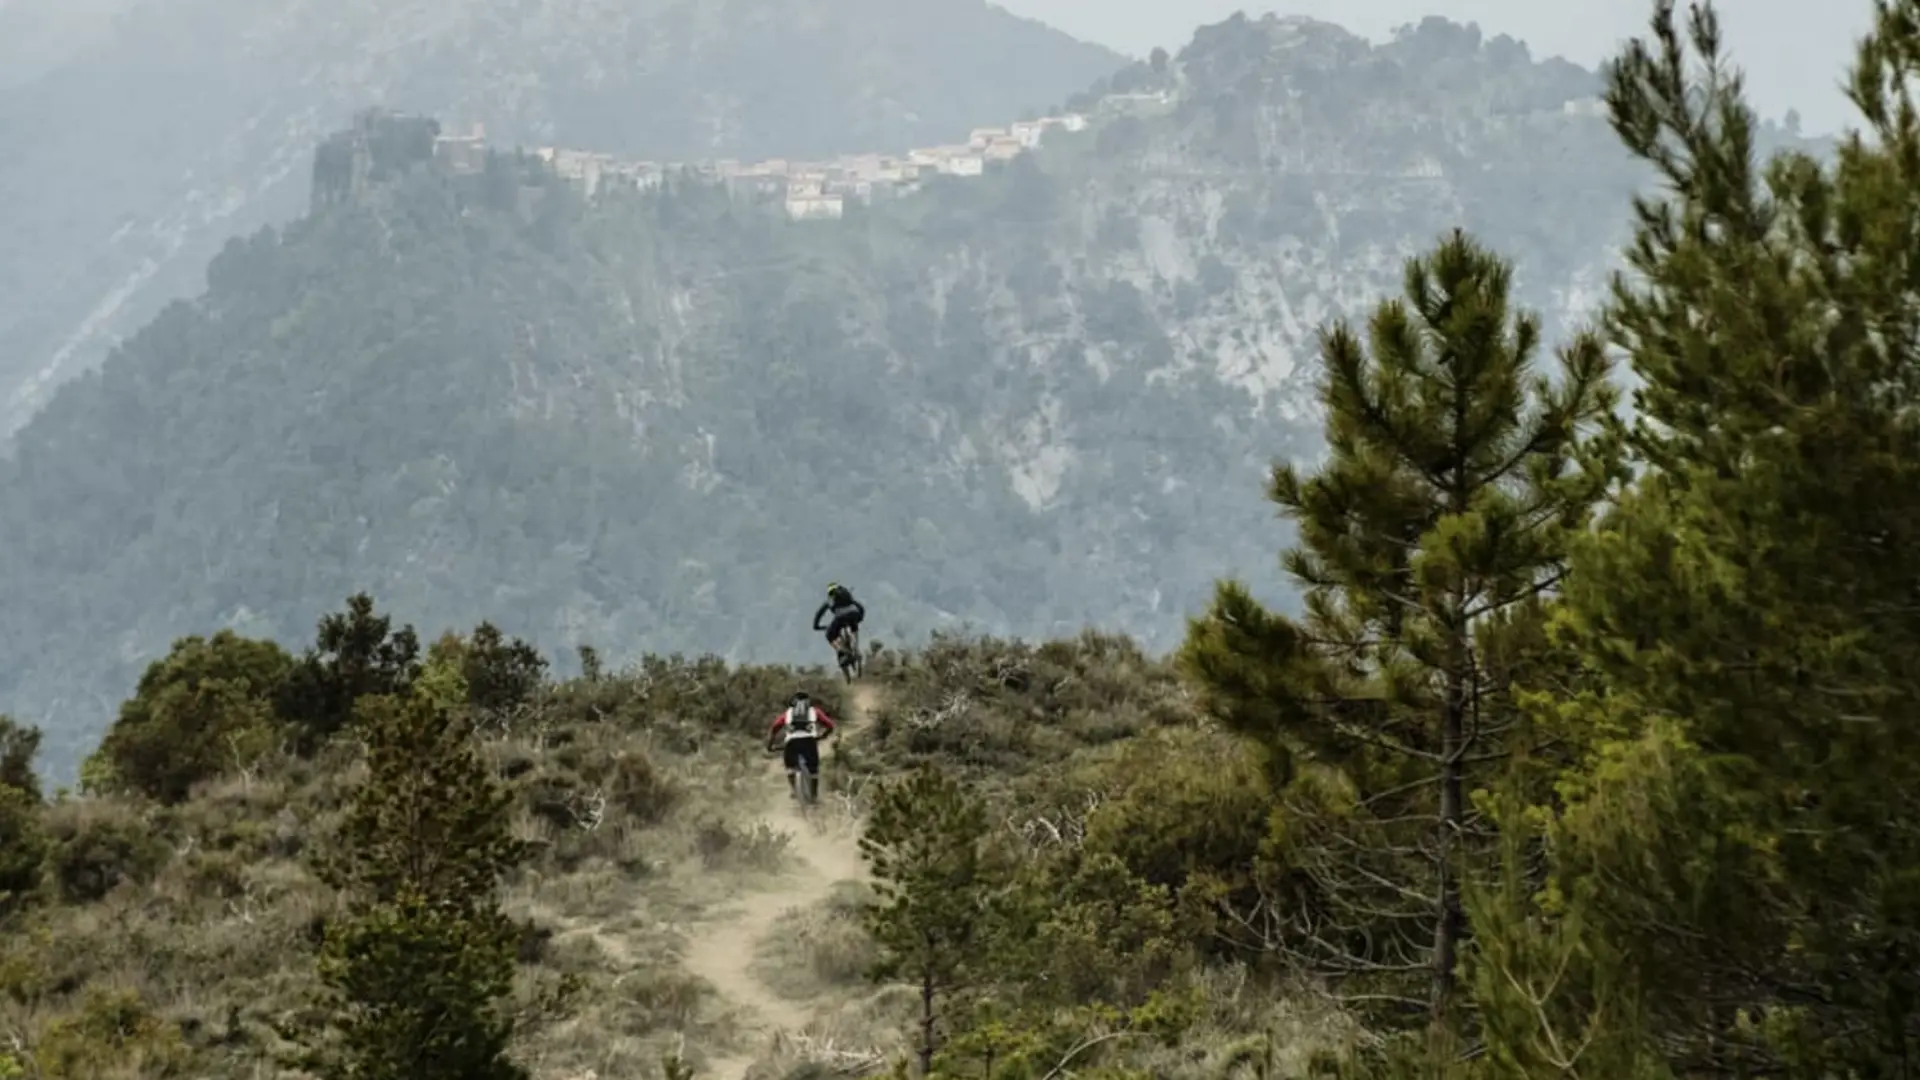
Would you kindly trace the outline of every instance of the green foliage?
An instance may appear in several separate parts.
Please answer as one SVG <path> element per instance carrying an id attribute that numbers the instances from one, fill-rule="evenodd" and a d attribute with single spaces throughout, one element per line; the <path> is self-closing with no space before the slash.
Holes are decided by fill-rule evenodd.
<path id="1" fill-rule="evenodd" d="M 32 1051 L 34 1075 L 53 1080 L 160 1080 L 191 1076 L 188 1050 L 178 1030 L 153 1013 L 151 1006 L 137 992 L 98 990 L 89 993 L 79 1013 L 52 1023 Z"/>
<path id="2" fill-rule="evenodd" d="M 464 672 L 469 704 L 478 709 L 497 711 L 509 710 L 526 703 L 543 682 L 548 663 L 533 646 L 517 638 L 508 641 L 492 623 L 482 622 L 474 630 L 465 645 Z"/>
<path id="3" fill-rule="evenodd" d="M 1537 319 L 1509 311 L 1510 266 L 1457 231 L 1406 269 L 1405 299 L 1382 302 L 1369 323 L 1367 344 L 1343 323 L 1322 336 L 1329 460 L 1309 477 L 1288 463 L 1274 467 L 1269 494 L 1300 531 L 1283 564 L 1306 591 L 1303 622 L 1267 614 L 1237 583 L 1222 584 L 1209 615 L 1195 622 L 1180 662 L 1202 688 L 1216 717 L 1264 748 L 1277 792 L 1275 847 L 1305 890 L 1304 915 L 1268 942 L 1325 971 L 1350 977 L 1378 998 L 1413 1000 L 1408 974 L 1428 968 L 1432 1013 L 1447 1016 L 1465 923 L 1460 900 L 1461 881 L 1484 870 L 1490 841 L 1466 802 L 1478 776 L 1525 744 L 1504 672 L 1484 659 L 1562 578 L 1566 548 L 1615 472 L 1611 442 L 1590 435 L 1614 403 L 1599 339 L 1583 334 L 1562 351 L 1558 381 L 1531 373 L 1540 332 Z"/>
<path id="4" fill-rule="evenodd" d="M 447 631 L 428 648 L 419 679 L 414 684 L 413 691 L 445 709 L 465 708 L 469 701 L 469 686 L 465 672 L 467 664 L 467 647 L 457 634 Z"/>
<path id="5" fill-rule="evenodd" d="M 0 783 L 0 915 L 16 910 L 28 903 L 37 891 L 50 847 L 41 815 L 41 804 L 19 788 Z"/>
<path id="6" fill-rule="evenodd" d="M 506 1079 L 529 1075 L 506 1056 L 514 1024 L 500 1007 L 513 985 L 519 930 L 496 906 L 501 879 L 525 858 L 527 849 L 508 832 L 512 795 L 497 783 L 469 740 L 471 730 L 460 714 L 425 696 L 363 698 L 356 727 L 366 744 L 368 773 L 332 843 L 315 865 L 321 880 L 346 895 L 347 916 L 327 926 L 318 966 L 328 1020 L 323 1028 L 304 1032 L 300 1066 L 322 1077 Z"/>
<path id="7" fill-rule="evenodd" d="M 348 598 L 346 611 L 327 615 L 319 621 L 315 643 L 295 664 L 284 681 L 277 700 L 277 712 L 296 728 L 302 750 L 310 752 L 349 723 L 360 697 L 405 694 L 420 673 L 419 639 L 410 625 L 394 630 L 389 616 L 375 614 L 372 597 L 360 592 Z"/>
<path id="8" fill-rule="evenodd" d="M 49 845 L 42 817 L 42 800 L 38 778 L 34 770 L 34 757 L 41 738 L 38 728 L 21 726 L 10 718 L 0 714 L 0 915 L 17 910 L 30 901 L 38 888 Z"/>
<path id="9" fill-rule="evenodd" d="M 1668 195 L 1638 202 L 1631 278 L 1616 283 L 1607 326 L 1642 378 L 1634 421 L 1620 426 L 1641 473 L 1597 530 L 1576 545 L 1554 632 L 1588 666 L 1582 690 L 1538 698 L 1540 720 L 1583 753 L 1531 818 L 1549 856 L 1536 894 L 1489 893 L 1480 904 L 1482 993 L 1503 1018 L 1493 1060 L 1505 1076 L 1564 1075 L 1570 1049 L 1592 1041 L 1583 1075 L 1897 1076 L 1909 1070 L 1920 1036 L 1912 949 L 1920 934 L 1913 867 L 1920 864 L 1920 750 L 1902 730 L 1920 702 L 1920 623 L 1910 602 L 1920 521 L 1914 278 L 1920 149 L 1909 89 L 1920 70 L 1920 9 L 1904 2 L 1880 5 L 1849 84 L 1867 131 L 1846 141 L 1831 167 L 1791 153 L 1755 162 L 1756 123 L 1737 80 L 1722 77 L 1719 24 L 1710 9 L 1694 10 L 1683 32 L 1669 2 L 1656 6 L 1651 40 L 1634 43 L 1613 72 L 1608 100 L 1621 140 L 1662 173 Z"/>
<path id="10" fill-rule="evenodd" d="M 904 979 L 916 987 L 922 1001 L 916 1050 L 922 1076 L 928 1073 L 941 1039 L 940 1027 L 950 996 L 980 976 L 995 924 L 996 881 L 982 849 L 989 833 L 985 807 L 954 780 L 932 767 L 922 767 L 905 779 L 885 786 L 875 795 L 860 846 L 871 867 L 878 899 L 866 914 L 865 924 L 883 953 L 874 977 Z"/>
<path id="11" fill-rule="evenodd" d="M 38 727 L 23 725 L 4 714 L 0 714 L 0 786 L 17 790 L 36 803 L 44 797 L 35 767 L 35 759 L 42 741 L 42 733 Z"/>
<path id="12" fill-rule="evenodd" d="M 150 665 L 85 769 L 88 791 L 134 791 L 163 802 L 176 803 L 186 798 L 196 784 L 222 773 L 247 766 L 276 745 L 278 732 L 273 704 L 293 669 L 293 659 L 274 642 L 252 640 L 223 629 L 209 638 L 191 636 L 177 640 L 168 655 Z"/>
<path id="13" fill-rule="evenodd" d="M 75 800 L 56 804 L 43 815 L 48 842 L 47 870 L 59 898 L 69 903 L 89 903 L 101 900 L 124 882 L 141 883 L 151 878 L 166 861 L 170 852 L 163 837 L 154 829 L 152 820 L 133 805 L 116 801 Z"/>

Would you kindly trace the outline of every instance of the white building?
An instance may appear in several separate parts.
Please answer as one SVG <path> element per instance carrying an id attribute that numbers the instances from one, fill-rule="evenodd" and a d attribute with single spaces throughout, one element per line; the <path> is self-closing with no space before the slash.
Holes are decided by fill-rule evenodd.
<path id="1" fill-rule="evenodd" d="M 981 152 L 986 161 L 1008 161 L 1020 155 L 1025 149 L 1018 139 L 1011 136 L 1002 136 L 991 140 Z"/>
<path id="2" fill-rule="evenodd" d="M 837 219 L 843 216 L 844 206 L 842 197 L 829 195 L 794 195 L 790 194 L 786 201 L 786 211 L 791 220 Z"/>

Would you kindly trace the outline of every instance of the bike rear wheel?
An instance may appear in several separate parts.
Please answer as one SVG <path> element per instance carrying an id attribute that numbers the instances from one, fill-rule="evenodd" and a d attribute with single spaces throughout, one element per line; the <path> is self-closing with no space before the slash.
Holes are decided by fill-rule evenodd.
<path id="1" fill-rule="evenodd" d="M 836 650 L 838 665 L 845 679 L 849 683 L 863 672 L 863 662 L 859 647 L 858 630 L 850 628 L 844 632 L 841 646 Z"/>

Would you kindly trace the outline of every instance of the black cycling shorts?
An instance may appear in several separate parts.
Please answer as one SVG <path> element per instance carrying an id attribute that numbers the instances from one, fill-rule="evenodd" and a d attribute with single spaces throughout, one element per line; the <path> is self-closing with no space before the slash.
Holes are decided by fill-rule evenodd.
<path id="1" fill-rule="evenodd" d="M 836 615 L 825 630 L 825 637 L 830 643 L 838 638 L 843 630 L 850 629 L 858 630 L 863 616 L 858 613 L 849 613 L 844 615 Z"/>
<path id="2" fill-rule="evenodd" d="M 785 742 L 783 755 L 784 767 L 789 770 L 802 766 L 809 775 L 818 775 L 820 768 L 820 756 L 817 738 L 797 738 Z"/>

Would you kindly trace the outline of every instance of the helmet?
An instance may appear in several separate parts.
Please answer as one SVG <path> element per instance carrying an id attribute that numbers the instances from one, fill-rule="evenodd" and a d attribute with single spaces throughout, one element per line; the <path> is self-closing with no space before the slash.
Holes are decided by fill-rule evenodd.
<path id="1" fill-rule="evenodd" d="M 837 581 L 830 581 L 827 587 L 828 596 L 832 596 L 840 592 L 842 587 Z"/>
<path id="2" fill-rule="evenodd" d="M 804 704 L 810 703 L 810 696 L 806 690 L 802 689 L 795 692 L 790 698 L 788 703 L 790 707 L 794 707 Z"/>

